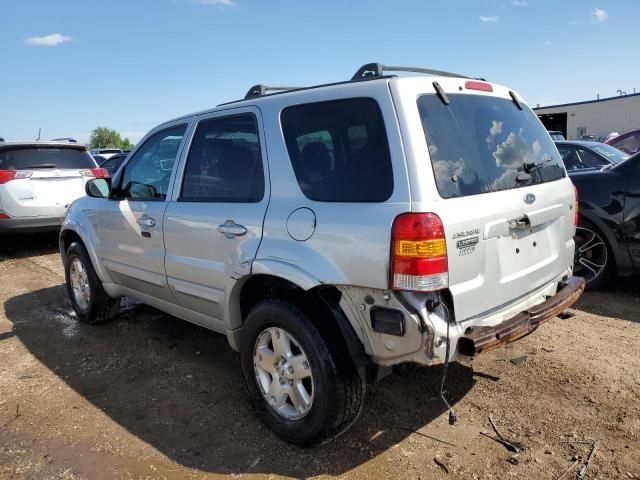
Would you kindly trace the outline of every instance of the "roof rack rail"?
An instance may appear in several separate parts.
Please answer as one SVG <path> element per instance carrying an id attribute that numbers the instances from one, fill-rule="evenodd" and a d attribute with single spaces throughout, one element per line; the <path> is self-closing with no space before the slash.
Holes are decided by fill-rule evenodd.
<path id="1" fill-rule="evenodd" d="M 243 99 L 247 99 L 266 95 L 268 92 L 277 91 L 283 91 L 296 90 L 302 87 L 288 87 L 270 86 L 259 84 L 251 87 Z"/>
<path id="2" fill-rule="evenodd" d="M 393 66 L 388 66 L 378 63 L 370 63 L 362 66 L 353 76 L 351 80 L 353 81 L 371 77 L 378 77 L 383 76 L 385 72 L 393 71 L 398 72 L 408 72 L 421 73 L 439 76 L 463 78 L 471 78 L 467 76 L 449 72 L 431 69 L 415 67 Z"/>

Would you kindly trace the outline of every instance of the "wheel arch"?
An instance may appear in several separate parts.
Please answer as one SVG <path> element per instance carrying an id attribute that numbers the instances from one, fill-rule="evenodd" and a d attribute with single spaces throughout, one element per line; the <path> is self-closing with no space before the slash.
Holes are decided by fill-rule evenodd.
<path id="1" fill-rule="evenodd" d="M 608 243 L 608 245 L 613 254 L 614 266 L 616 272 L 623 274 L 631 267 L 631 259 L 627 250 L 617 239 L 613 231 L 601 218 L 596 215 L 592 215 L 590 211 L 581 211 L 579 214 L 580 219 L 585 220 L 594 225 L 605 238 Z"/>
<path id="2" fill-rule="evenodd" d="M 109 282 L 110 280 L 108 276 L 104 271 L 100 262 L 96 251 L 93 242 L 87 240 L 87 234 L 80 228 L 76 228 L 72 225 L 63 225 L 59 237 L 59 247 L 63 265 L 66 263 L 66 253 L 69 247 L 73 242 L 77 242 L 81 243 L 88 253 L 94 268 L 99 279 L 103 282 Z"/>
<path id="3" fill-rule="evenodd" d="M 262 300 L 270 298 L 278 298 L 288 301 L 305 312 L 309 316 L 319 329 L 340 340 L 354 367 L 362 378 L 370 382 L 378 375 L 377 368 L 366 353 L 349 320 L 340 306 L 341 293 L 335 286 L 320 284 L 319 282 L 303 281 L 301 285 L 292 278 L 266 273 L 258 273 L 247 276 L 237 283 L 229 298 L 229 324 L 227 335 L 232 348 L 238 351 L 241 341 L 244 321 L 252 308 Z M 301 279 L 298 272 L 293 278 Z"/>

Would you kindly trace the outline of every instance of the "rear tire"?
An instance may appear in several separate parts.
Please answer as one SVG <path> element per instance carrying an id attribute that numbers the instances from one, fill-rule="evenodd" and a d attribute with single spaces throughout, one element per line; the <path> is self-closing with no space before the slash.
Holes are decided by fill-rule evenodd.
<path id="1" fill-rule="evenodd" d="M 615 272 L 615 262 L 611 248 L 607 241 L 605 236 L 597 226 L 586 220 L 580 219 L 576 232 L 575 238 L 574 275 L 584 277 L 587 283 L 586 288 L 590 290 L 596 290 L 607 286 Z"/>
<path id="2" fill-rule="evenodd" d="M 69 247 L 66 254 L 65 271 L 66 286 L 68 295 L 79 321 L 89 324 L 101 323 L 112 319 L 119 314 L 120 300 L 109 297 L 104 290 L 101 282 L 96 273 L 90 258 L 84 246 L 78 242 L 74 242 Z"/>
<path id="3" fill-rule="evenodd" d="M 329 331 L 320 331 L 306 313 L 284 300 L 270 299 L 261 302 L 251 311 L 246 319 L 241 347 L 242 370 L 250 397 L 257 409 L 261 420 L 280 437 L 286 441 L 302 447 L 318 444 L 333 439 L 348 429 L 358 418 L 364 403 L 366 385 L 349 362 L 338 361 L 345 356 L 338 349 L 341 342 L 331 340 Z"/>

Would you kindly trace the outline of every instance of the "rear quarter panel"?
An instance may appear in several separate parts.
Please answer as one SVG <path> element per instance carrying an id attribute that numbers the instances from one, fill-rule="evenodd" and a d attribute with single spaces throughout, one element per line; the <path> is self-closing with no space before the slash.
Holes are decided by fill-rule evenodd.
<path id="1" fill-rule="evenodd" d="M 393 220 L 398 214 L 409 211 L 410 204 L 409 187 L 403 149 L 394 108 L 386 80 L 342 85 L 292 93 L 282 97 L 275 96 L 259 105 L 264 119 L 272 195 L 264 224 L 263 239 L 254 263 L 254 272 L 293 267 L 309 285 L 313 283 L 341 285 L 345 284 L 384 289 L 388 288 L 388 271 L 391 227 Z M 286 106 L 356 97 L 368 97 L 376 100 L 382 112 L 388 139 L 393 168 L 394 189 L 391 197 L 386 202 L 372 203 L 319 202 L 308 199 L 300 190 L 284 141 L 280 121 L 280 113 Z M 287 220 L 292 211 L 302 207 L 312 210 L 316 218 L 314 234 L 307 241 L 295 241 L 287 232 Z"/>

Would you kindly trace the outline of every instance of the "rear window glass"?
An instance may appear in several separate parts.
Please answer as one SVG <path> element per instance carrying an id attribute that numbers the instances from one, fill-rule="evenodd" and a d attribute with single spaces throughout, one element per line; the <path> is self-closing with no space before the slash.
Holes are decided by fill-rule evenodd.
<path id="1" fill-rule="evenodd" d="M 418 97 L 418 106 L 439 193 L 444 199 L 499 191 L 552 181 L 564 177 L 565 173 L 561 159 L 553 142 L 535 114 L 526 106 L 522 111 L 510 100 L 488 96 L 461 94 L 448 95 L 451 104 L 445 105 L 434 93 Z"/>
<path id="2" fill-rule="evenodd" d="M 289 107 L 283 110 L 281 118 L 284 137 L 295 174 L 302 192 L 311 200 L 334 202 L 380 202 L 389 198 L 393 190 L 393 175 L 387 137 L 380 109 L 375 101 L 369 98 L 349 99 L 307 104 Z"/>
<path id="3" fill-rule="evenodd" d="M 46 168 L 69 169 L 80 169 L 95 168 L 97 165 L 94 159 L 88 152 L 84 150 L 64 148 L 19 148 L 21 149 L 0 150 L 0 170 L 27 170 L 35 168 L 42 169 Z"/>

